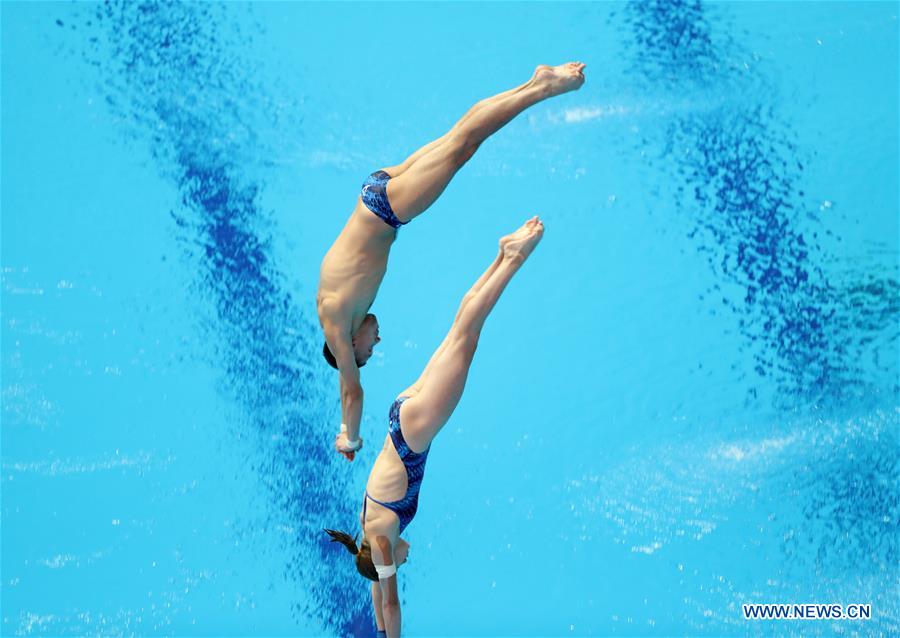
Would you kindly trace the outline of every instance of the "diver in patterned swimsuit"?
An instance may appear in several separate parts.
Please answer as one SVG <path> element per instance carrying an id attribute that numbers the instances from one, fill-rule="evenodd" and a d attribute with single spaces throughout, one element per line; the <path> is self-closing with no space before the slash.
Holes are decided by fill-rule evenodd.
<path id="1" fill-rule="evenodd" d="M 396 573 L 397 567 L 405 562 L 409 546 L 400 536 L 415 515 L 426 461 L 433 439 L 448 420 L 460 400 L 484 322 L 507 285 L 543 236 L 543 223 L 535 216 L 513 233 L 501 238 L 499 252 L 494 261 L 463 298 L 450 330 L 416 382 L 401 393 L 390 408 L 388 435 L 369 475 L 360 518 L 364 536 L 358 548 L 355 538 L 344 532 L 325 529 L 332 540 L 343 544 L 355 557 L 358 572 L 372 581 L 373 604 L 379 635 L 399 636 L 401 619 Z"/>
<path id="2" fill-rule="evenodd" d="M 350 461 L 362 444 L 359 433 L 363 396 L 359 368 L 366 363 L 380 339 L 377 319 L 369 311 L 386 270 L 389 251 L 399 228 L 426 210 L 441 194 L 455 174 L 473 155 L 482 142 L 524 110 L 544 99 L 580 88 L 584 81 L 583 64 L 574 62 L 553 67 L 540 65 L 525 84 L 477 103 L 443 136 L 418 150 L 401 164 L 374 172 L 366 180 L 350 218 L 322 261 L 316 307 L 326 340 L 322 351 L 329 364 L 339 370 L 342 426 L 335 440 L 335 448 Z"/>

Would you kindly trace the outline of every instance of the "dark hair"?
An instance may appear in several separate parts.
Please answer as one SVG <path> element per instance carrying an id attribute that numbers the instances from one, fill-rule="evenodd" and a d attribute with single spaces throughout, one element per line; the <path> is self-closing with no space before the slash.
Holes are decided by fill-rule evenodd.
<path id="1" fill-rule="evenodd" d="M 323 355 L 325 359 L 332 368 L 338 369 L 338 366 L 336 360 L 329 347 L 326 340 L 323 346 Z"/>
<path id="2" fill-rule="evenodd" d="M 328 345 L 326 340 L 323 345 L 323 355 L 325 359 L 331 367 L 337 370 L 339 369 L 335 358 Z M 360 363 L 360 362 L 357 358 L 356 362 L 359 369 L 364 366 L 365 362 Z"/>
<path id="3" fill-rule="evenodd" d="M 338 542 L 345 546 L 349 552 L 356 557 L 356 567 L 358 572 L 364 577 L 374 582 L 378 582 L 379 578 L 371 557 L 371 548 L 368 540 L 364 537 L 358 550 L 356 544 L 356 537 L 350 537 L 348 533 L 327 529 L 323 529 L 331 538 L 331 542 Z"/>

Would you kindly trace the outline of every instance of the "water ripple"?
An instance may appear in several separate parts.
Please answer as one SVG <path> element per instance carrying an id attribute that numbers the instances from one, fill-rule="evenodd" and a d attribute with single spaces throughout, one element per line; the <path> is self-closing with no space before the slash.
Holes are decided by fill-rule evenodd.
<path id="1" fill-rule="evenodd" d="M 624 25 L 628 58 L 626 81 L 644 92 L 661 93 L 665 102 L 678 101 L 687 95 L 704 108 L 660 114 L 654 131 L 640 136 L 640 151 L 660 160 L 655 168 L 668 174 L 661 182 L 672 185 L 672 199 L 690 226 L 689 235 L 722 283 L 706 292 L 708 303 L 725 305 L 737 315 L 747 350 L 753 353 L 755 375 L 775 381 L 779 401 L 838 405 L 872 392 L 897 392 L 897 358 L 878 355 L 897 347 L 900 292 L 895 269 L 876 265 L 866 271 L 833 268 L 834 259 L 822 250 L 819 237 L 830 233 L 819 221 L 820 209 L 809 206 L 801 185 L 805 159 L 789 123 L 778 113 L 775 87 L 761 67 L 758 56 L 739 45 L 722 7 L 711 7 L 694 0 L 632 2 L 610 19 Z"/>
<path id="2" fill-rule="evenodd" d="M 234 19 L 234 13 L 250 11 L 246 6 L 158 2 L 109 2 L 91 8 L 82 23 L 86 59 L 101 70 L 107 105 L 129 138 L 149 143 L 156 168 L 177 186 L 182 201 L 171 213 L 189 267 L 197 269 L 198 310 L 213 362 L 222 370 L 222 393 L 241 407 L 244 423 L 231 428 L 249 427 L 260 447 L 250 461 L 269 489 L 272 519 L 263 525 L 271 533 L 270 544 L 283 543 L 291 554 L 284 575 L 306 590 L 306 599 L 297 604 L 296 613 L 305 618 L 317 618 L 328 631 L 344 634 L 372 630 L 364 587 L 348 588 L 347 558 L 321 542 L 321 526 L 355 519 L 354 505 L 346 497 L 350 476 L 331 451 L 320 444 L 337 405 L 327 393 L 317 350 L 318 328 L 287 291 L 286 277 L 271 255 L 271 219 L 260 203 L 266 157 L 275 157 L 276 136 L 297 128 L 297 121 L 284 122 L 290 101 L 273 98 L 274 87 L 263 83 L 251 54 L 256 22 Z M 278 532 L 287 523 L 293 534 Z"/>

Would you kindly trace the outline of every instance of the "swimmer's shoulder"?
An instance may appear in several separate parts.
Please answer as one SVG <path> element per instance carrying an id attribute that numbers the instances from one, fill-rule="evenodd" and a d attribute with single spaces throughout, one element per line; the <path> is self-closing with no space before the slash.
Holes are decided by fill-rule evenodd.
<path id="1" fill-rule="evenodd" d="M 340 295 L 330 292 L 326 292 L 320 289 L 316 299 L 317 303 L 317 312 L 321 326 L 327 338 L 330 332 L 332 335 L 342 332 L 349 332 L 349 327 L 351 323 L 352 309 L 350 305 L 344 302 Z"/>

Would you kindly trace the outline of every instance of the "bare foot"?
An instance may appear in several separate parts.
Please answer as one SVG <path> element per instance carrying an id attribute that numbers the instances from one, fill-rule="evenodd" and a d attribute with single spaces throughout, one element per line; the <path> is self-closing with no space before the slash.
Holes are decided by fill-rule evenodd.
<path id="1" fill-rule="evenodd" d="M 499 246 L 502 253 L 508 243 L 527 234 L 528 230 L 539 219 L 538 216 L 534 216 L 523 224 L 520 228 L 507 235 L 500 238 Z"/>
<path id="2" fill-rule="evenodd" d="M 526 222 L 522 227 L 510 234 L 500 239 L 500 246 L 504 256 L 515 260 L 524 261 L 531 253 L 543 236 L 543 222 L 536 216 Z"/>
<path id="3" fill-rule="evenodd" d="M 580 62 L 570 62 L 556 66 L 540 65 L 536 68 L 532 80 L 537 85 L 543 87 L 547 90 L 549 96 L 553 96 L 579 89 L 585 81 L 583 70 L 586 65 Z"/>

